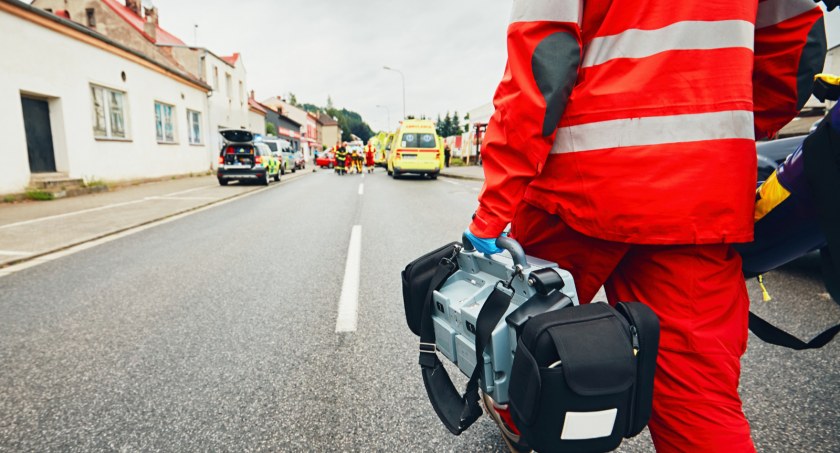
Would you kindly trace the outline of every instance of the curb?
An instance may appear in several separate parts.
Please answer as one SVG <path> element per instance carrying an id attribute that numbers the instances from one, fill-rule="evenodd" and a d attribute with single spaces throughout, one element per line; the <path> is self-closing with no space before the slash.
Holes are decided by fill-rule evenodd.
<path id="1" fill-rule="evenodd" d="M 278 187 L 284 183 L 284 180 L 272 186 L 266 187 L 260 187 L 248 191 L 235 194 L 205 203 L 200 205 L 151 219 L 129 226 L 106 232 L 90 238 L 60 246 L 47 251 L 24 257 L 8 261 L 0 264 L 0 271 L 26 262 L 36 260 L 52 254 L 64 251 L 85 244 L 130 231 L 142 227 L 209 207 L 224 202 L 247 196 L 258 192 L 265 191 Z M 285 183 L 292 182 L 301 178 L 297 177 L 289 181 L 285 181 Z"/>
<path id="2" fill-rule="evenodd" d="M 480 181 L 482 182 L 486 179 L 482 177 L 481 178 L 472 176 L 452 174 L 450 173 L 440 172 L 439 176 L 448 178 L 457 179 L 476 181 Z"/>

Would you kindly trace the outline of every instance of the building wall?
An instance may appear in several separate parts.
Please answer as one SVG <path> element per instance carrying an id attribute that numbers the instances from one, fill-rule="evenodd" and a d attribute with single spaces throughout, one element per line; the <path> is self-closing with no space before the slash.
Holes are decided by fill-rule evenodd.
<path id="1" fill-rule="evenodd" d="M 249 110 L 248 114 L 249 122 L 247 129 L 256 134 L 265 135 L 266 123 L 266 116 L 261 113 L 254 112 L 253 110 Z"/>
<path id="2" fill-rule="evenodd" d="M 224 129 L 251 129 L 248 102 L 248 92 L 246 80 L 247 74 L 241 58 L 237 61 L 237 65 L 234 67 L 207 51 L 204 58 L 206 78 L 206 83 L 211 86 L 213 90 L 208 99 L 209 111 L 210 145 L 215 151 L 222 147 L 223 139 L 218 131 Z M 228 90 L 227 75 L 231 76 L 230 90 Z M 240 82 L 243 90 L 240 97 Z M 264 126 L 259 132 L 264 134 Z M 215 77 L 218 73 L 218 81 Z"/>
<path id="3" fill-rule="evenodd" d="M 321 134 L 322 144 L 330 147 L 335 146 L 336 143 L 340 142 L 341 137 L 338 125 L 333 125 L 329 126 L 321 126 Z"/>
<path id="4" fill-rule="evenodd" d="M 20 192 L 28 185 L 30 178 L 27 147 L 21 103 L 21 92 L 48 99 L 49 103 L 57 170 L 89 180 L 121 180 L 162 176 L 204 171 L 210 168 L 206 127 L 203 131 L 203 145 L 189 145 L 186 108 L 201 112 L 206 118 L 207 96 L 203 90 L 167 75 L 159 67 L 150 68 L 140 62 L 132 61 L 0 10 L 0 28 L 9 39 L 0 40 L 0 93 L 0 133 L 4 138 L 4 146 L 0 148 L 0 193 Z M 91 83 L 126 93 L 126 121 L 128 141 L 94 139 Z M 156 137 L 154 101 L 164 102 L 175 106 L 176 144 L 158 144 Z"/>

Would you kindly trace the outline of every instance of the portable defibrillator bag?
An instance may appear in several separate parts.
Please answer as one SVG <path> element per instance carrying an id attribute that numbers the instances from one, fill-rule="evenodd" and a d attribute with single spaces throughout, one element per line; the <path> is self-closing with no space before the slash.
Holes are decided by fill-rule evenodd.
<path id="1" fill-rule="evenodd" d="M 539 452 L 605 452 L 617 448 L 623 439 L 635 436 L 646 426 L 651 413 L 653 385 L 659 336 L 659 322 L 653 311 L 641 303 L 619 303 L 615 308 L 603 303 L 592 303 L 549 312 L 534 317 L 526 324 L 518 341 L 512 370 L 510 398 L 511 414 L 525 444 Z"/>
<path id="2" fill-rule="evenodd" d="M 442 259 L 454 260 L 455 256 L 462 246 L 457 242 L 452 242 L 424 255 L 410 263 L 401 273 L 404 307 L 407 324 L 412 332 L 419 337 L 421 321 L 424 305 L 431 296 L 431 292 L 437 289 L 457 269 L 441 266 Z"/>

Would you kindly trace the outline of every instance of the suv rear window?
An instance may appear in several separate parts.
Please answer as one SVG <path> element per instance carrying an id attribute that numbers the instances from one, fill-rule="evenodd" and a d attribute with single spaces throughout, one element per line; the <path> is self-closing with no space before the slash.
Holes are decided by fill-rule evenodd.
<path id="1" fill-rule="evenodd" d="M 409 148 L 436 148 L 437 146 L 434 134 L 426 133 L 404 133 L 402 136 L 402 147 Z"/>
<path id="2" fill-rule="evenodd" d="M 254 154 L 254 147 L 250 145 L 226 145 L 222 150 L 221 155 L 230 154 Z"/>

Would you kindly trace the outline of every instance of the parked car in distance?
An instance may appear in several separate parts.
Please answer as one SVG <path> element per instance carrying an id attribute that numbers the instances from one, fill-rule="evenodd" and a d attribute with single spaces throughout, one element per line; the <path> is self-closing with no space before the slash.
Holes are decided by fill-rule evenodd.
<path id="1" fill-rule="evenodd" d="M 316 159 L 316 166 L 323 168 L 327 168 L 331 169 L 334 168 L 336 162 L 334 152 L 330 151 L 323 151 L 319 153 Z"/>
<path id="2" fill-rule="evenodd" d="M 292 146 L 290 141 L 272 136 L 263 139 L 262 142 L 269 146 L 274 155 L 278 160 L 280 164 L 280 174 L 284 176 L 287 171 L 294 171 L 294 162 L 289 157 L 287 150 Z"/>
<path id="3" fill-rule="evenodd" d="M 226 185 L 231 181 L 256 181 L 268 186 L 272 177 L 276 181 L 280 181 L 280 168 L 279 161 L 265 143 L 254 141 L 254 134 L 245 130 L 228 129 L 220 131 L 225 141 L 219 154 L 217 176 L 220 185 Z"/>
<path id="4" fill-rule="evenodd" d="M 282 173 L 289 171 L 293 173 L 297 171 L 296 160 L 296 151 L 292 146 L 290 142 L 288 146 L 281 149 L 282 161 Z"/>
<path id="5" fill-rule="evenodd" d="M 791 154 L 797 150 L 807 136 L 807 135 L 793 137 L 756 143 L 758 172 L 757 173 L 757 181 L 765 181 L 785 159 Z"/>

